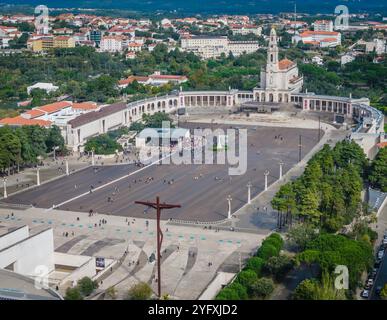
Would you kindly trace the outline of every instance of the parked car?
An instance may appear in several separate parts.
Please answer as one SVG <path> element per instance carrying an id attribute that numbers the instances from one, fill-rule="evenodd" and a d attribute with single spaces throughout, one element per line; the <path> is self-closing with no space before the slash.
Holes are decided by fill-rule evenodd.
<path id="1" fill-rule="evenodd" d="M 384 247 L 385 246 L 387 245 L 387 237 L 385 238 L 384 238 L 382 242 Z"/>
<path id="2" fill-rule="evenodd" d="M 373 279 L 375 279 L 377 274 L 377 270 L 375 267 L 370 273 L 369 277 Z"/>
<path id="3" fill-rule="evenodd" d="M 366 289 L 361 292 L 361 297 L 367 299 L 369 298 L 369 292 L 370 294 L 369 290 Z"/>
<path id="4" fill-rule="evenodd" d="M 375 268 L 379 268 L 382 260 L 381 259 L 377 259 L 374 265 Z"/>
<path id="5" fill-rule="evenodd" d="M 384 255 L 384 250 L 380 250 L 378 253 L 378 259 L 382 259 Z"/>
<path id="6" fill-rule="evenodd" d="M 368 287 L 372 287 L 374 283 L 374 280 L 371 278 L 370 277 L 367 281 L 367 285 Z"/>
<path id="7" fill-rule="evenodd" d="M 378 295 L 379 296 L 381 292 L 382 288 L 382 286 L 377 286 L 375 290 L 376 295 Z"/>

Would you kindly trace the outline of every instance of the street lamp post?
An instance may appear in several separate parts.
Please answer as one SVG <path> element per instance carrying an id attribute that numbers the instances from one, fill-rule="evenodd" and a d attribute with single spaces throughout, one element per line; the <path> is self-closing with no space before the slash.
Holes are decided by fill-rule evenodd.
<path id="1" fill-rule="evenodd" d="M 248 191 L 248 204 L 251 204 L 251 190 L 252 184 L 250 180 L 247 185 Z"/>
<path id="2" fill-rule="evenodd" d="M 60 148 L 58 146 L 54 146 L 53 149 L 53 158 L 55 162 L 56 160 L 56 150 Z"/>
<path id="3" fill-rule="evenodd" d="M 299 135 L 299 146 L 298 144 L 299 150 L 299 162 L 301 162 L 302 156 L 302 137 L 303 136 Z"/>
<path id="4" fill-rule="evenodd" d="M 38 166 L 37 171 L 37 186 L 40 186 L 40 169 Z"/>
<path id="5" fill-rule="evenodd" d="M 226 199 L 228 202 L 228 217 L 226 218 L 230 219 L 232 218 L 231 211 L 231 203 L 232 199 L 231 195 L 228 195 L 227 199 Z"/>
<path id="6" fill-rule="evenodd" d="M 66 174 L 68 177 L 69 173 L 69 164 L 67 159 L 65 160 L 66 170 Z"/>
<path id="7" fill-rule="evenodd" d="M 279 166 L 280 166 L 279 173 L 279 179 L 282 179 L 283 171 L 283 165 L 284 165 L 283 161 L 280 161 Z"/>
<path id="8" fill-rule="evenodd" d="M 263 190 L 267 191 L 268 187 L 268 178 L 269 172 L 267 169 L 264 173 L 265 179 L 265 189 Z"/>
<path id="9" fill-rule="evenodd" d="M 95 164 L 94 153 L 94 147 L 91 152 L 92 152 L 92 166 L 96 165 Z"/>
<path id="10" fill-rule="evenodd" d="M 6 186 L 7 182 L 7 178 L 5 176 L 3 179 L 3 197 L 6 198 L 7 198 L 7 184 Z"/>
<path id="11" fill-rule="evenodd" d="M 156 202 L 154 202 L 135 201 L 136 204 L 141 204 L 156 209 L 157 219 L 157 258 L 158 280 L 158 295 L 160 299 L 161 297 L 161 247 L 163 239 L 163 234 L 161 230 L 160 223 L 161 210 L 164 209 L 181 208 L 181 205 L 176 204 L 176 205 L 172 204 L 160 203 L 160 200 L 158 196 L 156 198 Z"/>

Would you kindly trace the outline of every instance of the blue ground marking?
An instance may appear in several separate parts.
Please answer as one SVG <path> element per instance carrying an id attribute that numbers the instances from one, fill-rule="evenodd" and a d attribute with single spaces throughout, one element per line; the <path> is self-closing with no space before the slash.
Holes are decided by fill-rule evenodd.
<path id="1" fill-rule="evenodd" d="M 138 234 L 142 234 L 142 231 L 138 231 Z"/>
<path id="2" fill-rule="evenodd" d="M 121 230 L 120 229 L 116 229 L 116 232 L 120 232 Z"/>
<path id="3" fill-rule="evenodd" d="M 49 219 L 48 224 L 52 224 L 52 221 L 50 220 Z"/>
<path id="4" fill-rule="evenodd" d="M 15 220 L 15 217 L 11 217 L 11 220 Z"/>
<path id="5" fill-rule="evenodd" d="M 66 226 L 66 223 L 62 223 L 62 226 Z"/>
<path id="6" fill-rule="evenodd" d="M 153 235 L 154 233 L 153 232 L 149 232 L 149 235 Z"/>
<path id="7" fill-rule="evenodd" d="M 206 240 L 206 237 L 202 236 L 199 238 L 202 240 Z"/>
<path id="8" fill-rule="evenodd" d="M 38 221 L 36 220 L 31 221 L 34 223 L 38 223 Z"/>
<path id="9" fill-rule="evenodd" d="M 92 229 L 93 227 L 93 225 L 88 225 L 88 228 Z"/>
<path id="10" fill-rule="evenodd" d="M 237 244 L 241 244 L 241 241 L 239 240 L 236 241 Z"/>
<path id="11" fill-rule="evenodd" d="M 74 227 L 75 225 L 74 224 L 70 224 L 70 227 Z"/>
<path id="12" fill-rule="evenodd" d="M 223 243 L 225 241 L 221 240 L 218 240 L 219 243 Z"/>
<path id="13" fill-rule="evenodd" d="M 23 219 L 19 218 L 18 217 L 17 221 L 21 221 Z"/>
<path id="14" fill-rule="evenodd" d="M 183 235 L 179 235 L 180 240 L 181 239 L 185 237 Z"/>
<path id="15" fill-rule="evenodd" d="M 44 223 L 44 220 L 39 221 L 42 223 Z"/>
<path id="16" fill-rule="evenodd" d="M 195 239 L 195 236 L 191 235 L 190 238 L 191 240 Z"/>
<path id="17" fill-rule="evenodd" d="M 167 237 L 171 237 L 172 235 L 169 233 L 166 234 Z"/>
<path id="18" fill-rule="evenodd" d="M 128 233 L 131 233 L 131 230 L 128 230 Z"/>

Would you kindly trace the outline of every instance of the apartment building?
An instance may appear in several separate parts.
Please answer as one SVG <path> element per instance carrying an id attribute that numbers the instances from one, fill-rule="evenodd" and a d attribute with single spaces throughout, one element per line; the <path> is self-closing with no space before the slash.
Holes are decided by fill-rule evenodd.
<path id="1" fill-rule="evenodd" d="M 123 36 L 104 36 L 106 37 L 102 37 L 100 44 L 100 51 L 107 52 L 122 52 L 127 46 L 127 38 Z"/>
<path id="2" fill-rule="evenodd" d="M 334 28 L 333 27 L 333 21 L 329 20 L 318 20 L 313 23 L 314 31 L 331 32 L 333 32 Z"/>
<path id="3" fill-rule="evenodd" d="M 75 47 L 75 41 L 73 37 L 67 36 L 58 36 L 54 38 L 54 42 L 53 44 L 54 48 L 71 48 Z"/>

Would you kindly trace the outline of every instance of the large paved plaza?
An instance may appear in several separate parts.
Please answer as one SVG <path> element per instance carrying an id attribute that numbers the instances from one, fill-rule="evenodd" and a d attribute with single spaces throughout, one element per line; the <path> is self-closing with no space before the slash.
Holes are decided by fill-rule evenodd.
<path id="1" fill-rule="evenodd" d="M 124 256 L 124 252 L 128 249 L 128 254 L 119 266 L 103 280 L 98 289 L 96 299 L 109 287 L 115 286 L 119 299 L 126 298 L 127 292 L 130 287 L 139 281 L 148 282 L 156 293 L 157 285 L 153 277 L 156 273 L 156 264 L 149 261 L 149 257 L 156 252 L 156 225 L 155 220 L 150 220 L 147 227 L 145 219 L 127 219 L 119 216 L 97 215 L 89 217 L 87 213 L 71 212 L 59 210 L 47 211 L 36 208 L 31 208 L 23 210 L 0 208 L 0 232 L 23 225 L 28 225 L 30 229 L 30 234 L 36 234 L 41 230 L 49 227 L 53 228 L 55 251 L 69 254 L 102 257 L 118 260 Z M 219 271 L 234 273 L 238 271 L 241 263 L 255 250 L 265 236 L 252 233 L 239 233 L 223 230 L 219 231 L 193 227 L 168 225 L 162 221 L 162 228 L 164 235 L 162 259 L 162 294 L 169 294 L 172 299 L 197 299 Z M 97 225 L 101 219 L 106 219 L 107 223 L 101 226 Z M 62 295 L 68 284 L 59 289 Z M 63 232 L 69 232 L 69 237 L 64 236 Z"/>
<path id="2" fill-rule="evenodd" d="M 250 126 L 248 130 L 247 171 L 241 175 L 232 176 L 228 174 L 229 165 L 208 164 L 202 165 L 153 165 L 141 170 L 133 165 L 101 166 L 86 169 L 68 176 L 44 184 L 39 187 L 11 196 L 4 201 L 12 203 L 29 204 L 39 208 L 50 208 L 54 205 L 65 211 L 94 212 L 111 215 L 151 219 L 155 217 L 152 211 L 144 211 L 144 207 L 133 203 L 137 200 L 154 200 L 157 195 L 164 201 L 181 204 L 182 208 L 163 211 L 162 219 L 167 219 L 171 218 L 192 221 L 218 221 L 227 217 L 227 196 L 231 195 L 232 211 L 235 211 L 247 203 L 247 185 L 250 180 L 252 184 L 251 192 L 252 198 L 264 189 L 264 172 L 269 169 L 268 185 L 279 179 L 279 161 L 283 162 L 283 174 L 298 162 L 299 154 L 299 136 L 302 136 L 302 156 L 309 152 L 316 143 L 318 138 L 317 131 L 312 129 Z M 89 194 L 90 185 L 98 189 Z M 199 127 L 201 124 L 191 124 L 190 127 Z M 220 126 L 206 124 L 205 127 L 218 127 Z M 223 128 L 229 128 L 224 124 Z M 120 180 L 112 183 L 116 179 Z"/>

